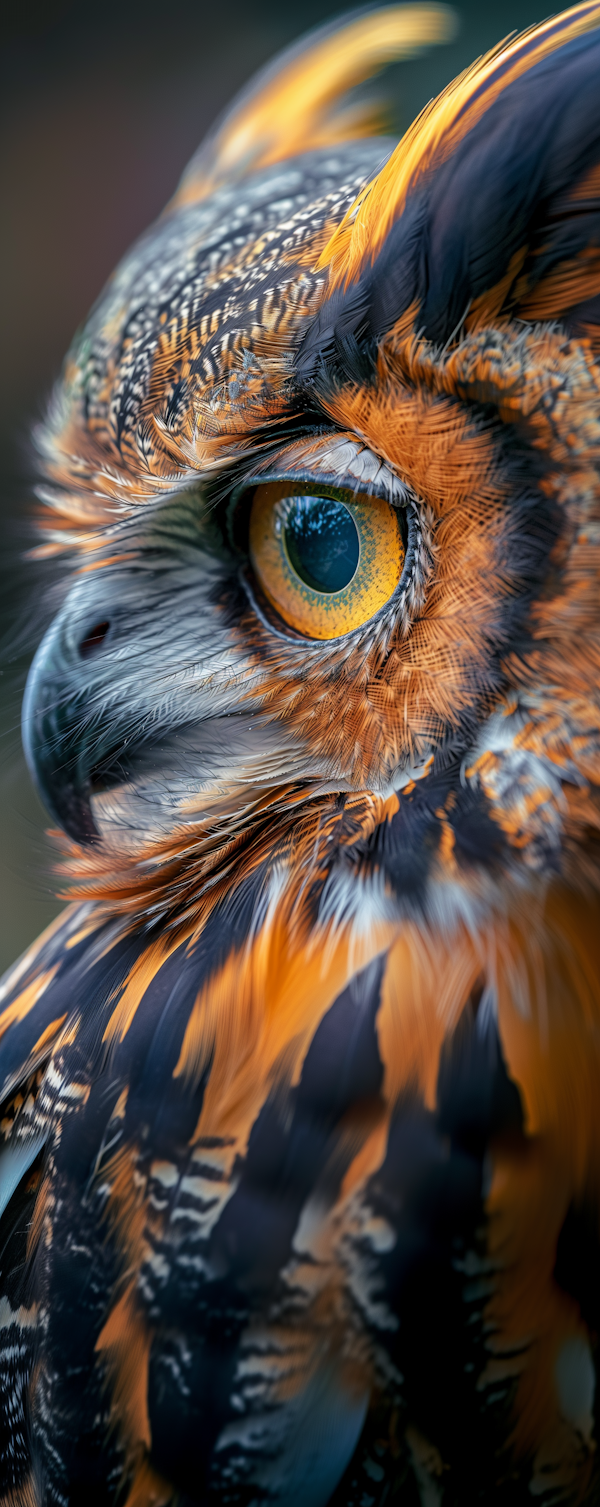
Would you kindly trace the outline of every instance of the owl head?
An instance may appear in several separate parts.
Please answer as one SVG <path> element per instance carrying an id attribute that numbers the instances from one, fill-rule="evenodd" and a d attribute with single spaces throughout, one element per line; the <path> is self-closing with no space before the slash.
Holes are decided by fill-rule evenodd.
<path id="1" fill-rule="evenodd" d="M 23 724 L 27 758 L 48 810 L 67 835 L 66 864 L 79 890 L 153 923 L 235 891 L 247 917 L 286 891 L 295 905 L 362 927 L 400 915 L 470 922 L 500 897 L 532 894 L 550 882 L 597 885 L 600 749 L 600 175 L 600 4 L 587 0 L 478 61 L 425 109 L 399 143 L 376 135 L 373 117 L 339 104 L 348 89 L 391 57 L 408 56 L 451 33 L 451 14 L 432 4 L 356 13 L 287 53 L 243 94 L 194 157 L 171 203 L 118 268 L 72 347 L 39 440 L 45 476 L 42 553 L 62 555 L 71 574 L 62 606 L 36 655 L 26 690 Z"/>

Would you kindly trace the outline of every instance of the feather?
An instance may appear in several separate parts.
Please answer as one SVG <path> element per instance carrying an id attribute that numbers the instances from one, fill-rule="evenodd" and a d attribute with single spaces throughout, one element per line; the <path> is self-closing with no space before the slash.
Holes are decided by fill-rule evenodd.
<path id="1" fill-rule="evenodd" d="M 376 341 L 397 325 L 416 330 L 440 346 L 452 341 L 460 328 L 477 329 L 503 317 L 562 321 L 573 332 L 592 334 L 599 287 L 600 203 L 597 192 L 600 139 L 597 86 L 600 47 L 598 5 L 586 3 L 500 47 L 472 67 L 421 114 L 378 175 L 361 193 L 321 254 L 319 266 L 329 268 L 329 295 L 304 341 L 298 370 L 312 371 L 319 350 L 330 350 L 356 327 Z"/>
<path id="2" fill-rule="evenodd" d="M 254 79 L 215 126 L 187 168 L 170 208 L 197 202 L 226 182 L 302 153 L 382 131 L 380 114 L 371 107 L 341 108 L 346 93 L 392 61 L 416 56 L 431 44 L 451 41 L 456 25 L 452 9 L 440 3 L 395 5 L 365 12 L 358 11 L 326 24 L 283 53 Z"/>

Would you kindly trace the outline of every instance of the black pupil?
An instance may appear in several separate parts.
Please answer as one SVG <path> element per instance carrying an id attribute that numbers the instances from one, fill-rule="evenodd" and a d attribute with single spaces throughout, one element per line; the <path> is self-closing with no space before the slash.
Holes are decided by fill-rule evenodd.
<path id="1" fill-rule="evenodd" d="M 296 574 L 312 589 L 322 593 L 332 593 L 342 590 L 353 578 L 359 561 L 359 535 L 352 515 L 343 503 L 324 497 L 299 495 L 290 499 L 285 526 L 285 541 L 289 560 Z"/>

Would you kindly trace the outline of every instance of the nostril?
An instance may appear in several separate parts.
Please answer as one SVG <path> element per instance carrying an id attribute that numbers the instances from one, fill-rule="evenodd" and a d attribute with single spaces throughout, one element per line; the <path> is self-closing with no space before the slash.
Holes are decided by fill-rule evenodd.
<path id="1" fill-rule="evenodd" d="M 104 640 L 108 631 L 110 624 L 108 620 L 97 623 L 79 644 L 79 652 L 82 657 L 88 657 L 100 647 Z"/>

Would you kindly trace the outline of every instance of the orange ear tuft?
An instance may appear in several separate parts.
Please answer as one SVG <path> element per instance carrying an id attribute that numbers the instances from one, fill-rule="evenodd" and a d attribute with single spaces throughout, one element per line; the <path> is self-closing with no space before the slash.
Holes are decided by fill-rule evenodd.
<path id="1" fill-rule="evenodd" d="M 382 132 L 382 112 L 372 106 L 339 106 L 350 90 L 392 61 L 413 57 L 430 45 L 451 40 L 457 27 L 453 11 L 442 3 L 424 3 L 392 6 L 336 19 L 285 51 L 250 83 L 210 133 L 188 166 L 170 208 L 201 200 L 223 182 L 309 150 Z"/>
<path id="2" fill-rule="evenodd" d="M 597 0 L 584 0 L 581 4 L 502 43 L 471 66 L 426 107 L 413 123 L 375 180 L 365 187 L 323 250 L 318 266 L 330 268 L 330 289 L 353 282 L 378 254 L 393 224 L 404 210 L 408 196 L 418 182 L 445 162 L 498 96 L 514 81 L 548 56 L 582 33 L 597 28 L 600 23 L 600 5 Z"/>

